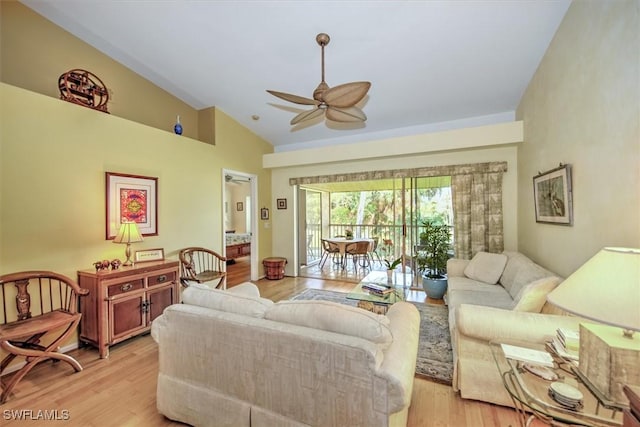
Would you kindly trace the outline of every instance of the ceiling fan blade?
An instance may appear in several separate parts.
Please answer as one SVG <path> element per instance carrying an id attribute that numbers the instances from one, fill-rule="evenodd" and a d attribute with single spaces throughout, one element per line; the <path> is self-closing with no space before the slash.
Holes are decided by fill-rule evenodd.
<path id="1" fill-rule="evenodd" d="M 293 103 L 305 105 L 317 105 L 320 103 L 313 99 L 303 97 L 295 95 L 271 90 L 267 90 L 267 92 L 277 97 Z"/>
<path id="2" fill-rule="evenodd" d="M 331 106 L 341 108 L 349 107 L 353 106 L 365 97 L 371 85 L 371 82 L 353 82 L 336 86 L 323 92 L 322 97 L 325 103 Z"/>
<path id="3" fill-rule="evenodd" d="M 360 108 L 356 107 L 338 108 L 332 106 L 328 106 L 326 110 L 326 118 L 333 121 L 340 122 L 353 122 L 366 121 L 367 119 L 366 115 Z"/>
<path id="4" fill-rule="evenodd" d="M 303 121 L 310 120 L 319 116 L 323 114 L 325 110 L 320 108 L 315 108 L 315 109 L 303 112 L 297 115 L 291 120 L 290 125 L 294 125 Z"/>

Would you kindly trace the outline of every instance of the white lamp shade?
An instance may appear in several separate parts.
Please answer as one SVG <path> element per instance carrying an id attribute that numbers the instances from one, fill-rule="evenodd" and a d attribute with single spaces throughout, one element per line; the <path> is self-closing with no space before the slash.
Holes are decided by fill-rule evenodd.
<path id="1" fill-rule="evenodd" d="M 130 222 L 122 223 L 118 232 L 116 236 L 113 241 L 115 243 L 131 243 L 143 241 L 143 238 L 138 228 L 136 223 Z"/>
<path id="2" fill-rule="evenodd" d="M 579 316 L 602 323 L 635 331 L 640 331 L 640 249 L 624 248 L 604 248 L 572 274 L 555 289 L 548 294 L 547 301 L 566 311 Z"/>

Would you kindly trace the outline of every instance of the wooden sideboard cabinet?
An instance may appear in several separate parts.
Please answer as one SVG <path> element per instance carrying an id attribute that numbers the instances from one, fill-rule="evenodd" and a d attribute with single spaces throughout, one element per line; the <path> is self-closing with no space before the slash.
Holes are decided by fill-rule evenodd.
<path id="1" fill-rule="evenodd" d="M 89 293 L 81 302 L 81 315 L 80 340 L 95 346 L 99 349 L 100 358 L 108 358 L 109 346 L 150 330 L 151 322 L 162 313 L 166 307 L 179 301 L 179 261 L 156 261 L 136 264 L 129 267 L 121 267 L 117 270 L 101 270 L 89 269 L 78 271 L 78 282 L 81 288 L 88 289 Z"/>
<path id="2" fill-rule="evenodd" d="M 244 244 L 239 244 L 226 246 L 226 251 L 225 255 L 228 260 L 246 256 L 251 254 L 251 243 L 242 243 Z"/>

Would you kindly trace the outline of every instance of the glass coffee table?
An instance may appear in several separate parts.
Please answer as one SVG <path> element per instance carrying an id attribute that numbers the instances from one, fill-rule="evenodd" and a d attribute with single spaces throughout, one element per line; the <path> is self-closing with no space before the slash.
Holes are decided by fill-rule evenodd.
<path id="1" fill-rule="evenodd" d="M 399 301 L 405 301 L 409 290 L 413 282 L 413 275 L 410 273 L 402 273 L 394 270 L 391 281 L 389 283 L 386 271 L 372 271 L 359 282 L 345 298 L 358 301 L 358 307 L 380 314 L 385 314 L 389 306 Z M 363 288 L 367 284 L 372 284 L 388 287 L 392 291 L 384 295 L 378 295 Z"/>

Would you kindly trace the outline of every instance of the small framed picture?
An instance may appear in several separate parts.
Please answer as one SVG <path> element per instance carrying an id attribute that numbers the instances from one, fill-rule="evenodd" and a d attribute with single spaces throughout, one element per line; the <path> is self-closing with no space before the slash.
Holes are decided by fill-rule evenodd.
<path id="1" fill-rule="evenodd" d="M 536 222 L 564 225 L 573 225 L 572 199 L 571 166 L 561 164 L 558 168 L 539 174 L 533 178 L 534 190 L 535 214 Z"/>
<path id="2" fill-rule="evenodd" d="M 243 211 L 243 202 L 237 202 L 236 207 L 237 205 L 237 211 Z"/>
<path id="3" fill-rule="evenodd" d="M 144 250 L 136 251 L 134 255 L 134 261 L 137 263 L 142 262 L 159 261 L 164 260 L 164 251 L 161 247 L 156 249 L 148 249 Z"/>
<path id="4" fill-rule="evenodd" d="M 268 220 L 269 218 L 269 209 L 265 207 L 266 208 L 261 208 L 260 215 L 261 220 Z"/>
<path id="5" fill-rule="evenodd" d="M 287 199 L 285 198 L 278 198 L 277 201 L 277 209 L 287 209 Z"/>

